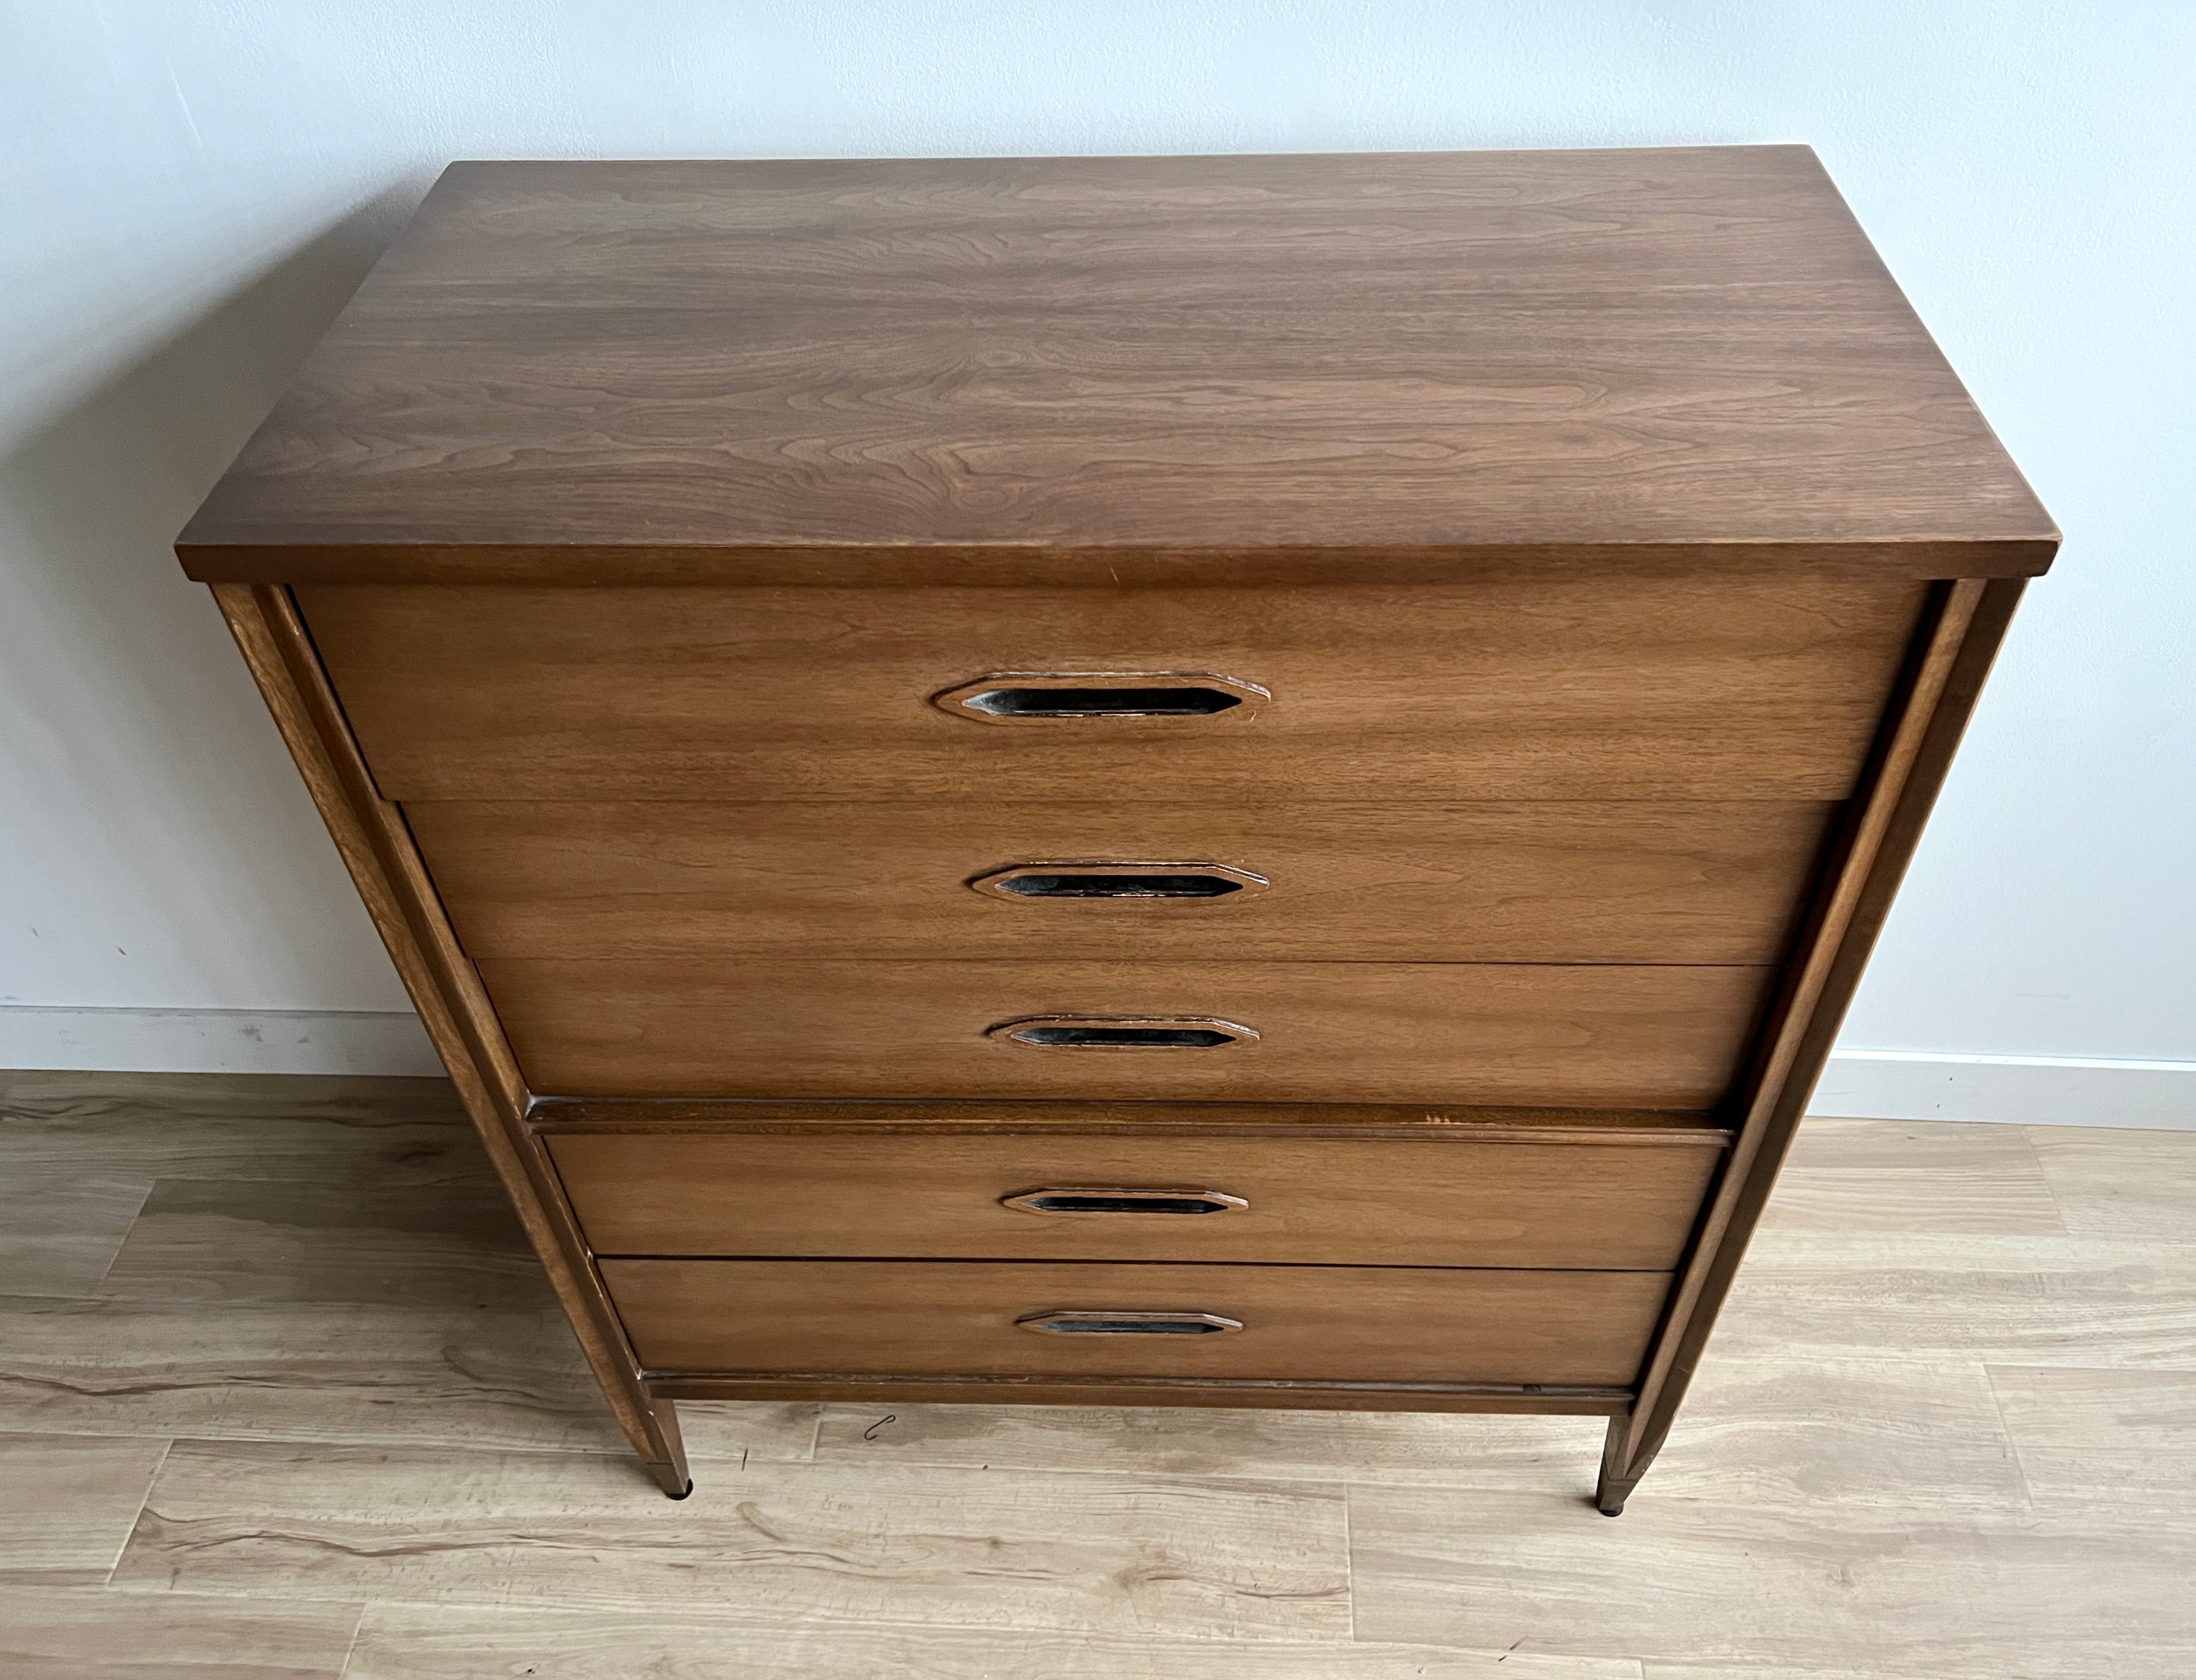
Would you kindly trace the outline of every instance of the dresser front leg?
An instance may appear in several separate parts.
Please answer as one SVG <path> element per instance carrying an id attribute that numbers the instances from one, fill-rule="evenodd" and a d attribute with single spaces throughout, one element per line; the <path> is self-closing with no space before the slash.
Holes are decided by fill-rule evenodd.
<path id="1" fill-rule="evenodd" d="M 659 1449 L 654 1453 L 643 1447 L 641 1462 L 667 1498 L 683 1500 L 694 1490 L 673 1400 L 648 1396 L 646 1403 L 656 1439 L 647 1445 Z"/>
<path id="2" fill-rule="evenodd" d="M 1627 1462 L 1633 1419 L 1629 1414 L 1618 1414 L 1609 1420 L 1596 1495 L 1596 1506 L 1603 1515 L 1613 1517 L 1621 1515 L 1629 1495 L 1645 1471 L 1648 1460 L 1632 1464 Z"/>

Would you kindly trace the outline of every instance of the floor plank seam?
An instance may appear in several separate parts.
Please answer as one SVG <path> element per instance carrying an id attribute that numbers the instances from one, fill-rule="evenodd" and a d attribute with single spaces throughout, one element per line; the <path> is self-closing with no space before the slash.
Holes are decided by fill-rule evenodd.
<path id="1" fill-rule="evenodd" d="M 144 1494 L 135 1514 L 124 1528 L 101 1585 L 111 1585 L 114 1574 L 126 1555 L 149 1506 L 150 1498 L 175 1446 L 175 1437 L 169 1437 L 164 1446 L 159 1458 L 147 1478 Z M 141 1439 L 148 1437 L 119 1437 L 124 1439 Z"/>
<path id="2" fill-rule="evenodd" d="M 1358 1642 L 1356 1576 L 1349 1484 L 1345 1481 L 1342 1487 L 1343 1557 L 1346 1598 L 1349 1618 L 1348 1637 L 1352 1643 Z"/>
<path id="3" fill-rule="evenodd" d="M 631 1450 L 621 1442 L 595 1446 L 558 1446 L 525 1442 L 485 1441 L 478 1438 L 441 1437 L 425 1432 L 398 1435 L 349 1435 L 325 1431 L 305 1433 L 268 1433 L 241 1426 L 231 1432 L 199 1429 L 181 1435 L 161 1430 L 73 1426 L 66 1419 L 29 1425 L 0 1425 L 0 1439 L 19 1435 L 55 1435 L 82 1439 L 141 1440 L 201 1443 L 311 1446 L 401 1451 L 417 1448 L 623 1461 L 631 1458 Z M 695 1457 L 693 1463 L 737 1466 L 745 1461 L 727 1456 Z M 757 1458 L 756 1462 L 794 1465 L 816 1462 L 808 1458 Z M 0 1374 L 0 1389 L 19 1379 Z"/>
<path id="4" fill-rule="evenodd" d="M 155 1429 L 73 1429 L 56 1428 L 0 1426 L 0 1440 L 59 1436 L 77 1440 L 90 1440 L 159 1441 L 170 1447 L 177 1438 L 172 1432 Z"/>
<path id="5" fill-rule="evenodd" d="M 336 1671 L 335 1680 L 342 1680 L 350 1672 L 366 1618 L 372 1606 L 372 1601 L 361 1603 L 342 1659 Z"/>
<path id="6" fill-rule="evenodd" d="M 2037 1503 L 2016 1437 L 2005 1412 L 2003 1397 L 1998 1388 L 1992 1365 L 1986 1360 L 1979 1362 L 1984 1381 L 1991 1399 L 2007 1452 L 2020 1482 L 2026 1510 L 2031 1516 L 2037 1514 Z"/>
<path id="7" fill-rule="evenodd" d="M 2060 1189 L 2045 1162 L 2043 1151 L 2038 1147 L 2035 1126 L 2025 1123 L 2018 1129 L 2046 1194 L 2057 1213 L 2061 1230 L 2071 1238 L 2075 1234 Z"/>

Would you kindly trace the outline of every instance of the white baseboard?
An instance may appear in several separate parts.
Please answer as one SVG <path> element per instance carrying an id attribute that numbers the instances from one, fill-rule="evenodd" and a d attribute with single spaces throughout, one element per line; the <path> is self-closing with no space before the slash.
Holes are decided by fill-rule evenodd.
<path id="1" fill-rule="evenodd" d="M 407 1012 L 259 1011 L 58 1008 L 0 1006 L 0 1066 L 22 1069 L 432 1076 L 442 1070 L 418 1018 Z M 2196 1063 L 1852 1050 L 1833 1054 L 1809 1110 L 1823 1116 L 2196 1129 Z"/>
<path id="2" fill-rule="evenodd" d="M 1955 1120 L 2141 1129 L 2196 1129 L 2196 1063 L 1852 1050 L 1834 1053 L 1809 1106 L 1812 1114 L 1853 1117 Z"/>
<path id="3" fill-rule="evenodd" d="M 45 1007 L 0 1006 L 0 1066 L 25 1070 L 440 1076 L 443 1068 L 416 1015 L 407 1012 L 263 1011 Z"/>

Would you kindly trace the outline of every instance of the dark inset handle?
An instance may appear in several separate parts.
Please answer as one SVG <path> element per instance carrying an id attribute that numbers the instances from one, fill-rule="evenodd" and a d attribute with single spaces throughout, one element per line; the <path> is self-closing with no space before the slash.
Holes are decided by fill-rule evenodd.
<path id="1" fill-rule="evenodd" d="M 1236 1332 L 1245 1328 L 1241 1321 L 1205 1312 L 1151 1312 L 1073 1310 L 1049 1312 L 1018 1319 L 1017 1327 L 1044 1334 L 1076 1334 L 1199 1336 Z"/>
<path id="2" fill-rule="evenodd" d="M 1118 1215 L 1193 1216 L 1245 1211 L 1250 1206 L 1245 1198 L 1223 1192 L 1203 1190 L 1073 1186 L 1033 1190 L 1000 1198 L 1005 1207 L 1037 1214 L 1058 1215 Z"/>
<path id="3" fill-rule="evenodd" d="M 1037 1048 L 1079 1049 L 1214 1049 L 1258 1039 L 1255 1029 L 1214 1018 L 1136 1018 L 1043 1016 L 1000 1023 L 987 1030 L 986 1036 Z"/>
<path id="4" fill-rule="evenodd" d="M 1204 684 L 1141 687 L 1006 687 L 990 689 L 968 697 L 963 705 L 999 719 L 1210 716 L 1242 704 L 1240 695 Z"/>
<path id="5" fill-rule="evenodd" d="M 1015 1042 L 1049 1048 L 1218 1048 L 1234 1042 L 1234 1036 L 1217 1028 L 1099 1025 L 1035 1025 L 1013 1033 Z"/>
<path id="6" fill-rule="evenodd" d="M 991 724 L 1036 723 L 1096 719 L 1193 719 L 1222 714 L 1248 715 L 1271 696 L 1257 684 L 1211 673 L 1084 672 L 1080 673 L 999 673 L 973 679 L 933 696 L 932 702 L 950 713 Z"/>
<path id="7" fill-rule="evenodd" d="M 976 878 L 968 884 L 986 894 L 1020 902 L 1050 900 L 1205 901 L 1263 889 L 1270 883 L 1263 876 L 1226 865 L 1199 863 L 1092 862 L 1038 862 L 1020 864 Z"/>

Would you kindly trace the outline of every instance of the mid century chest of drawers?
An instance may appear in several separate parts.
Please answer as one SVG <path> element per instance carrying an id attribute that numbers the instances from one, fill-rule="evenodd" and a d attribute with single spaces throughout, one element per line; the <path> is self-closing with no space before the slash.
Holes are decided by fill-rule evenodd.
<path id="1" fill-rule="evenodd" d="M 1609 1417 L 1599 1503 L 1614 1515 L 1663 1439 L 2018 595 L 2058 539 L 1808 150 L 1748 148 L 1438 155 L 857 162 L 464 164 L 448 170 L 178 542 L 185 568 L 214 590 L 631 1439 L 666 1492 L 686 1491 L 677 1399 L 754 1397 L 1575 1412 Z"/>

